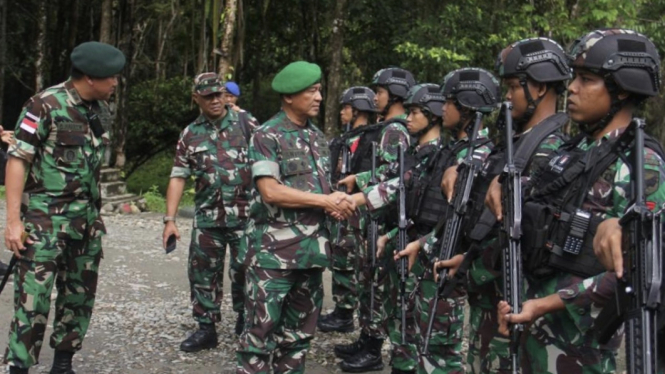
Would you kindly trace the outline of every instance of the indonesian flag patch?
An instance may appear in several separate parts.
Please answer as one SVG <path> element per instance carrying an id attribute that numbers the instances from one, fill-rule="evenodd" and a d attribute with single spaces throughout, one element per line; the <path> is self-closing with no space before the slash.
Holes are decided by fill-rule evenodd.
<path id="1" fill-rule="evenodd" d="M 26 112 L 26 114 L 24 118 L 21 123 L 20 128 L 30 133 L 30 134 L 34 134 L 36 132 L 38 125 L 39 118 L 35 116 L 29 112 Z"/>

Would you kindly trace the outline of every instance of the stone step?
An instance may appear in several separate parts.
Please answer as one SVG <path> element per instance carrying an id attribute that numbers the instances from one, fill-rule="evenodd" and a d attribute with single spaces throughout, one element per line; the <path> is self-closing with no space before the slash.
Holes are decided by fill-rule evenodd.
<path id="1" fill-rule="evenodd" d="M 101 182 L 103 183 L 119 181 L 121 180 L 121 177 L 120 170 L 115 168 L 103 168 L 101 171 Z"/>
<path id="2" fill-rule="evenodd" d="M 122 195 L 126 193 L 126 183 L 122 181 L 111 182 L 101 183 L 101 192 L 102 198 L 110 197 L 116 195 Z"/>
<path id="3" fill-rule="evenodd" d="M 113 204 L 117 204 L 134 201 L 137 201 L 143 198 L 140 196 L 129 193 L 125 193 L 127 194 L 116 195 L 103 198 L 102 201 L 103 204 L 111 203 Z"/>

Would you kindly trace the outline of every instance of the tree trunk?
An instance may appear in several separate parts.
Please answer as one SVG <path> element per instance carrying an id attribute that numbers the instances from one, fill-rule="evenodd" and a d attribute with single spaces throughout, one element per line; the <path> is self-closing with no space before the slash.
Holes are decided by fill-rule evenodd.
<path id="1" fill-rule="evenodd" d="M 237 18 L 237 0 L 226 0 L 226 5 L 224 9 L 224 32 L 221 40 L 220 49 L 220 56 L 218 68 L 218 74 L 223 78 L 221 79 L 226 80 L 233 75 L 233 58 L 234 36 Z"/>
<path id="2" fill-rule="evenodd" d="M 133 36 L 134 12 L 134 5 L 136 0 L 122 0 L 119 9 L 119 49 L 126 55 L 126 65 L 124 71 L 125 73 L 120 76 L 119 86 L 116 92 L 115 102 L 117 103 L 115 126 L 113 133 L 113 148 L 115 155 L 115 160 L 114 165 L 118 168 L 123 168 L 126 162 L 126 158 L 124 150 L 127 132 L 127 127 L 129 120 L 127 116 L 127 106 L 130 82 L 131 80 L 131 73 L 127 73 L 132 71 L 131 67 L 134 55 L 134 40 Z"/>
<path id="3" fill-rule="evenodd" d="M 47 28 L 47 22 L 46 1 L 39 3 L 36 19 L 39 19 L 38 33 L 35 47 L 36 51 L 36 57 L 34 65 L 35 73 L 35 92 L 39 92 L 43 89 L 44 85 L 45 57 L 46 52 L 45 49 L 46 45 L 45 44 Z"/>
<path id="4" fill-rule="evenodd" d="M 338 0 L 336 3 L 332 21 L 330 44 L 330 65 L 327 80 L 327 85 L 325 105 L 325 122 L 324 131 L 328 137 L 332 137 L 337 131 L 338 103 L 338 99 L 341 93 L 341 83 L 342 77 L 341 70 L 343 59 L 344 25 L 347 0 Z"/>
<path id="5" fill-rule="evenodd" d="M 114 44 L 111 36 L 112 24 L 112 17 L 113 9 L 112 5 L 113 1 L 111 0 L 103 0 L 101 10 L 100 40 L 100 42 L 110 44 Z"/>
<path id="6" fill-rule="evenodd" d="M 200 9 L 201 23 L 200 22 L 201 31 L 199 40 L 198 61 L 197 69 L 196 74 L 202 73 L 206 67 L 207 63 L 206 44 L 206 0 L 201 0 L 201 4 L 199 8 Z"/>
<path id="7" fill-rule="evenodd" d="M 3 122 L 4 100 L 5 75 L 7 40 L 6 35 L 7 5 L 8 1 L 0 1 L 0 124 L 4 123 Z M 7 128 L 6 124 L 4 127 Z"/>

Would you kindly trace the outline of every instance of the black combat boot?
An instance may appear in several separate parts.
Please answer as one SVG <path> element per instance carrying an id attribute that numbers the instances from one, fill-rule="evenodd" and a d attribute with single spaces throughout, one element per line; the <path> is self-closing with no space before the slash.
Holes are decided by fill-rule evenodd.
<path id="1" fill-rule="evenodd" d="M 339 332 L 351 332 L 354 330 L 353 309 L 346 309 L 335 307 L 334 311 L 328 315 L 319 317 L 317 325 L 319 330 L 323 332 L 330 332 L 334 331 Z"/>
<path id="2" fill-rule="evenodd" d="M 357 340 L 349 344 L 338 344 L 334 346 L 334 353 L 336 357 L 344 359 L 348 358 L 361 351 L 364 347 L 366 343 L 369 338 L 369 336 L 362 333 Z"/>
<path id="3" fill-rule="evenodd" d="M 187 352 L 197 352 L 206 349 L 211 349 L 217 347 L 218 344 L 217 335 L 214 324 L 209 324 L 199 323 L 199 329 L 180 344 L 180 350 Z"/>
<path id="4" fill-rule="evenodd" d="M 76 374 L 72 369 L 72 360 L 74 352 L 67 351 L 55 350 L 53 365 L 49 373 L 50 374 Z"/>
<path id="5" fill-rule="evenodd" d="M 9 369 L 9 374 L 28 374 L 29 370 L 28 372 L 29 369 L 25 368 L 21 368 L 14 366 L 10 366 Z"/>
<path id="6" fill-rule="evenodd" d="M 339 364 L 342 371 L 356 373 L 382 370 L 384 366 L 382 361 L 381 350 L 383 343 L 383 339 L 369 337 L 366 342 L 362 350 L 354 355 L 346 359 Z"/>
<path id="7" fill-rule="evenodd" d="M 237 316 L 235 327 L 235 335 L 239 337 L 242 333 L 244 329 L 244 321 L 245 319 L 244 312 L 239 312 Z"/>

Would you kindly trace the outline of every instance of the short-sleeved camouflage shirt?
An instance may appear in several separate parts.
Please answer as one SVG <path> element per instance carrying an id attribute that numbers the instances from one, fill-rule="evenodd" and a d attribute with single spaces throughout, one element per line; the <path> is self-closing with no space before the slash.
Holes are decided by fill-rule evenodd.
<path id="1" fill-rule="evenodd" d="M 281 208 L 264 202 L 255 187 L 250 207 L 250 219 L 246 233 L 246 243 L 249 255 L 254 255 L 252 264 L 258 267 L 276 269 L 303 269 L 328 266 L 329 242 L 329 233 L 326 227 L 326 215 L 322 209 L 293 209 Z M 331 193 L 328 145 L 323 133 L 310 121 L 304 126 L 299 126 L 290 121 L 284 112 L 279 113 L 255 131 L 249 151 L 253 179 L 270 176 L 283 185 L 302 191 L 319 194 L 327 194 Z"/>
<path id="2" fill-rule="evenodd" d="M 212 122 L 202 115 L 184 129 L 178 141 L 171 178 L 186 178 L 193 176 L 195 180 L 195 215 L 194 226 L 198 228 L 224 227 L 231 228 L 243 227 L 248 217 L 248 203 L 251 184 L 251 171 L 248 158 L 248 141 L 238 119 L 238 113 L 227 106 L 227 113 L 224 117 Z M 246 130 L 249 135 L 254 129 L 253 122 L 248 121 Z"/>
<path id="3" fill-rule="evenodd" d="M 90 230 L 90 237 L 98 237 L 106 232 L 103 221 L 99 213 L 101 208 L 100 173 L 105 151 L 110 143 L 109 133 L 103 130 L 110 128 L 111 116 L 106 103 L 101 101 L 89 102 L 82 100 L 71 81 L 67 81 L 61 84 L 51 87 L 34 96 L 25 104 L 18 121 L 15 134 L 16 143 L 9 147 L 9 155 L 31 163 L 24 191 L 30 195 L 29 205 L 24 217 L 27 231 L 34 230 L 47 233 L 62 234 L 72 239 L 82 239 L 86 230 Z M 93 131 L 89 119 L 96 113 L 99 119 L 96 136 Z"/>

